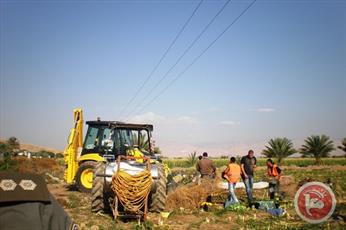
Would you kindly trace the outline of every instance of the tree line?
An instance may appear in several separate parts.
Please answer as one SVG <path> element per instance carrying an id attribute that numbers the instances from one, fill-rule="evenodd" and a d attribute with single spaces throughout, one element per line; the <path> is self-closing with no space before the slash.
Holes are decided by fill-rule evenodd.
<path id="1" fill-rule="evenodd" d="M 305 139 L 303 144 L 300 149 L 295 149 L 293 145 L 292 141 L 285 137 L 279 138 L 270 139 L 264 150 L 262 151 L 262 155 L 271 158 L 277 158 L 278 164 L 285 158 L 293 154 L 297 153 L 301 153 L 303 157 L 314 157 L 317 164 L 322 164 L 322 158 L 329 156 L 331 152 L 335 150 L 334 142 L 331 140 L 329 136 L 323 135 L 311 135 Z M 336 147 L 345 152 L 346 157 L 346 138 L 343 138 L 341 144 Z"/>
<path id="2" fill-rule="evenodd" d="M 20 148 L 20 144 L 19 140 L 15 137 L 11 137 L 4 141 L 0 141 L 0 154 L 4 156 L 2 157 L 19 156 L 25 152 L 25 150 L 21 150 Z M 56 154 L 52 152 L 44 150 L 41 150 L 37 152 L 26 151 L 27 152 L 30 152 L 30 156 L 32 157 L 49 158 L 63 158 L 63 154 L 62 153 L 58 153 Z"/>

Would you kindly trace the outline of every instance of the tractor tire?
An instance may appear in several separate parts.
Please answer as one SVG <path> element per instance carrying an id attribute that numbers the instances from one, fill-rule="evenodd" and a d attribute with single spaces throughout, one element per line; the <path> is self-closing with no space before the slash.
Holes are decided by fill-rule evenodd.
<path id="1" fill-rule="evenodd" d="M 164 210 L 167 196 L 167 180 L 165 174 L 164 169 L 162 164 L 158 164 L 158 178 L 156 181 L 156 192 L 151 194 L 150 205 L 150 211 L 153 212 L 160 212 Z"/>
<path id="2" fill-rule="evenodd" d="M 93 184 L 91 192 L 92 200 L 91 208 L 92 212 L 106 211 L 110 210 L 109 201 L 108 202 L 109 195 L 107 195 L 105 188 L 105 177 L 97 175 L 104 175 L 106 166 L 104 162 L 98 162 L 95 167 L 94 170 Z"/>
<path id="3" fill-rule="evenodd" d="M 86 193 L 90 193 L 92 188 L 93 172 L 96 162 L 92 161 L 84 161 L 79 167 L 75 178 L 77 189 L 82 192 Z"/>

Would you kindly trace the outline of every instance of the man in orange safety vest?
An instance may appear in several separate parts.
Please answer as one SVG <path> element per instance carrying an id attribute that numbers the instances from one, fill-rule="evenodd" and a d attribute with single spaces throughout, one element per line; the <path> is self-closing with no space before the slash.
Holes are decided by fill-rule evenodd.
<path id="1" fill-rule="evenodd" d="M 228 181 L 228 185 L 229 195 L 228 201 L 226 201 L 225 207 L 235 203 L 239 203 L 239 202 L 235 194 L 235 187 L 237 182 L 239 182 L 241 175 L 241 169 L 239 165 L 235 163 L 237 162 L 236 161 L 235 157 L 231 157 L 230 160 L 230 162 L 227 167 L 223 173 L 223 177 Z"/>
<path id="2" fill-rule="evenodd" d="M 269 178 L 269 193 L 270 199 L 274 199 L 275 197 L 275 193 L 279 194 L 279 185 L 281 174 L 281 169 L 270 159 L 268 159 L 267 162 L 267 173 Z"/>

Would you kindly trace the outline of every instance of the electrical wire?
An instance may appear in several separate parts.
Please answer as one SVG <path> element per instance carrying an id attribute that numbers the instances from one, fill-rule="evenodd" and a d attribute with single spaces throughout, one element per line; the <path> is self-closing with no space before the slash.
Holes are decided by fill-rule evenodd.
<path id="1" fill-rule="evenodd" d="M 118 117 L 119 119 L 128 108 L 131 103 L 133 102 L 144 87 L 149 81 L 160 65 L 168 53 L 176 42 L 187 26 L 195 14 L 202 4 L 204 0 L 201 0 L 197 6 L 195 8 L 192 13 L 177 34 L 158 62 L 154 67 L 150 73 L 138 89 L 134 94 L 131 99 L 127 102 L 125 106 L 122 110 L 118 115 Z"/>
<path id="2" fill-rule="evenodd" d="M 241 14 L 232 21 L 216 38 L 202 51 L 199 55 L 194 58 L 192 62 L 183 69 L 176 77 L 172 79 L 166 87 L 162 90 L 153 98 L 148 103 L 141 107 L 138 111 L 138 113 L 140 113 L 147 107 L 152 103 L 159 97 L 172 85 L 186 72 L 190 69 L 192 65 L 200 59 L 207 51 L 209 49 L 229 30 L 239 19 L 242 15 L 243 15 L 253 6 L 256 1 L 257 0 L 253 0 L 241 13 Z M 126 121 L 129 121 L 129 116 L 128 118 Z"/>
<path id="3" fill-rule="evenodd" d="M 170 68 L 161 78 L 148 92 L 143 98 L 143 100 L 145 100 L 150 97 L 150 96 L 159 85 L 166 79 L 168 75 L 177 65 L 182 59 L 193 47 L 196 43 L 202 36 L 207 30 L 210 26 L 223 11 L 230 2 L 232 0 L 227 0 L 223 6 L 220 9 L 209 22 L 197 36 L 184 51 L 179 57 L 176 61 Z M 140 105 L 141 105 L 142 101 L 140 101 L 134 108 L 134 109 L 129 112 L 126 116 L 127 117 L 128 117 L 135 112 Z"/>

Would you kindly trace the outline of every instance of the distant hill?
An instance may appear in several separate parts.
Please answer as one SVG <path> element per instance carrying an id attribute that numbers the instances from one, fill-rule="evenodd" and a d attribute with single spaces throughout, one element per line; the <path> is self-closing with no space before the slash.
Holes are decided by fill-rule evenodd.
<path id="1" fill-rule="evenodd" d="M 20 149 L 22 150 L 26 150 L 30 152 L 38 152 L 43 150 L 44 151 L 51 152 L 56 154 L 59 153 L 63 153 L 63 150 L 59 150 L 47 147 L 35 145 L 32 144 L 20 143 Z"/>
<path id="2" fill-rule="evenodd" d="M 41 146 L 32 144 L 25 143 L 21 143 L 20 141 L 20 149 L 22 150 L 26 150 L 30 152 L 35 152 L 44 151 L 51 152 L 56 154 L 59 153 L 63 153 L 63 150 L 59 150 L 48 147 Z M 0 139 L 0 142 L 4 142 L 7 140 L 3 139 Z"/>

